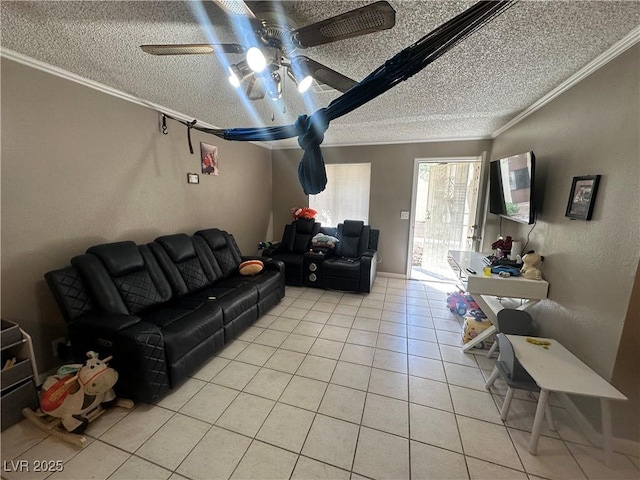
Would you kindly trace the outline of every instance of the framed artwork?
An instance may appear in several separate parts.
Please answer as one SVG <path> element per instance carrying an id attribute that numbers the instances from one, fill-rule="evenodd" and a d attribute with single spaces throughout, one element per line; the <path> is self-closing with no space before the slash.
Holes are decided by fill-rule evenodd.
<path id="1" fill-rule="evenodd" d="M 582 176 L 573 178 L 571 190 L 565 215 L 573 219 L 590 220 L 592 215 L 597 192 L 601 175 L 593 175 L 591 176 Z"/>
<path id="2" fill-rule="evenodd" d="M 218 150 L 216 146 L 209 145 L 201 142 L 200 144 L 201 154 L 201 170 L 202 174 L 219 175 L 218 162 Z"/>

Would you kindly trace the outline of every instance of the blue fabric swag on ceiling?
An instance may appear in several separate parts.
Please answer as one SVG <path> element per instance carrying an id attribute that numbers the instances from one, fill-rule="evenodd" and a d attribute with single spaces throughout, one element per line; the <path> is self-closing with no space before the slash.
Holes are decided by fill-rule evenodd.
<path id="1" fill-rule="evenodd" d="M 305 194 L 318 194 L 324 190 L 327 182 L 325 167 L 320 146 L 330 122 L 356 109 L 414 75 L 511 6 L 516 0 L 503 0 L 499 1 L 481 1 L 437 28 L 387 61 L 342 95 L 331 102 L 328 107 L 320 109 L 311 115 L 300 115 L 294 125 L 271 127 L 221 129 L 213 129 L 196 126 L 196 121 L 186 122 L 167 116 L 182 123 L 188 127 L 189 142 L 192 128 L 232 141 L 273 141 L 298 136 L 298 142 L 304 153 L 298 168 L 298 175 Z"/>

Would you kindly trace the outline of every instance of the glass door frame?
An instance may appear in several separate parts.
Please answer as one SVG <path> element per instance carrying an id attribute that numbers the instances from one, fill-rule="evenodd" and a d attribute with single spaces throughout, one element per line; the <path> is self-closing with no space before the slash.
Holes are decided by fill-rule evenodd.
<path id="1" fill-rule="evenodd" d="M 432 163 L 437 164 L 446 163 L 481 162 L 480 179 L 478 189 L 478 195 L 475 220 L 476 226 L 472 241 L 472 251 L 478 252 L 481 247 L 484 234 L 484 230 L 488 203 L 487 199 L 489 158 L 487 152 L 483 151 L 480 155 L 476 156 L 444 157 L 426 157 L 414 158 L 411 204 L 409 223 L 409 234 L 407 250 L 407 261 L 405 278 L 411 279 L 412 269 L 412 262 L 414 243 L 414 235 L 418 184 L 419 174 L 419 167 L 421 163 Z"/>

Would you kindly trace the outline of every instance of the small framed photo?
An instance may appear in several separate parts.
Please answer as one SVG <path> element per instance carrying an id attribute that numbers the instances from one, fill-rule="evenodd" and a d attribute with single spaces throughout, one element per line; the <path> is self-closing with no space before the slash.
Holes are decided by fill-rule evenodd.
<path id="1" fill-rule="evenodd" d="M 202 174 L 219 175 L 218 162 L 218 148 L 214 146 L 202 142 L 200 143 L 201 153 L 201 170 Z"/>
<path id="2" fill-rule="evenodd" d="M 591 176 L 582 176 L 573 178 L 572 186 L 566 211 L 566 216 L 572 219 L 590 220 L 592 216 L 597 192 L 601 175 L 593 175 Z"/>
<path id="3" fill-rule="evenodd" d="M 189 184 L 198 184 L 199 182 L 199 175 L 196 173 L 187 173 L 187 180 Z"/>

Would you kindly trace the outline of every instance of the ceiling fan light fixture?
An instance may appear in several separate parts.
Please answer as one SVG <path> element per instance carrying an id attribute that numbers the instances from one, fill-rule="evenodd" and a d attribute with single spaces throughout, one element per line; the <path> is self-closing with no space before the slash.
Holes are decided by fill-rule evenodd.
<path id="1" fill-rule="evenodd" d="M 309 75 L 307 75 L 299 82 L 298 83 L 297 87 L 299 92 L 301 93 L 305 93 L 311 86 L 313 82 L 313 77 Z"/>
<path id="2" fill-rule="evenodd" d="M 263 71 L 267 66 L 267 59 L 261 49 L 257 47 L 251 47 L 247 52 L 246 57 L 246 61 L 249 66 L 254 72 L 258 73 Z"/>
<path id="3" fill-rule="evenodd" d="M 275 101 L 282 97 L 282 79 L 280 75 L 277 71 L 271 73 L 269 80 L 266 93 L 269 98 Z"/>
<path id="4" fill-rule="evenodd" d="M 297 59 L 294 59 L 291 64 L 289 69 L 287 73 L 290 78 L 296 83 L 299 93 L 304 93 L 310 88 L 312 84 L 314 79 L 311 75 L 309 69 L 305 63 Z"/>
<path id="5" fill-rule="evenodd" d="M 238 88 L 245 79 L 252 74 L 252 71 L 248 65 L 246 61 L 242 61 L 237 64 L 228 66 L 229 75 L 228 79 L 234 88 Z"/>
<path id="6" fill-rule="evenodd" d="M 229 81 L 234 88 L 238 88 L 241 84 L 241 83 L 236 75 L 232 74 L 230 74 L 228 78 Z"/>

